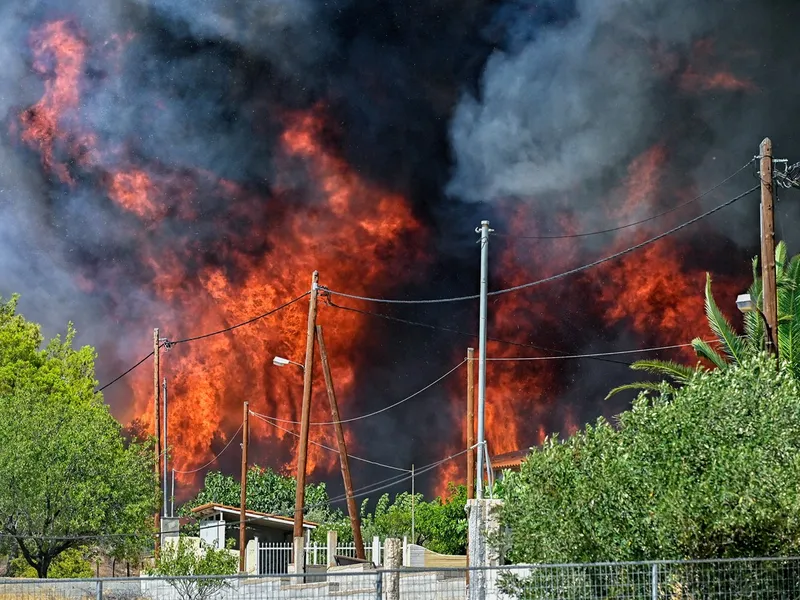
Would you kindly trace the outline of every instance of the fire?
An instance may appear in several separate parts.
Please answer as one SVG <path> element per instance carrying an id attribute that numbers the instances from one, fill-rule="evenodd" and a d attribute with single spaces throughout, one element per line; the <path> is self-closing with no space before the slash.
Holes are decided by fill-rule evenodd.
<path id="1" fill-rule="evenodd" d="M 115 35 L 104 44 L 90 43 L 73 21 L 59 20 L 37 27 L 30 36 L 33 66 L 44 82 L 41 100 L 21 113 L 12 128 L 26 147 L 38 153 L 43 168 L 57 183 L 101 197 L 120 217 L 120 231 L 130 242 L 123 266 L 89 267 L 74 274 L 81 289 L 110 296 L 120 319 L 132 328 L 160 330 L 171 341 L 227 328 L 262 314 L 309 291 L 311 273 L 318 269 L 323 286 L 370 295 L 390 295 L 398 284 L 423 281 L 428 231 L 405 198 L 363 178 L 337 151 L 337 133 L 323 103 L 309 110 L 282 113 L 279 132 L 266 158 L 277 174 L 267 191 L 261 182 L 228 180 L 209 170 L 141 159 L 132 140 L 107 140 L 90 126 L 81 106 L 100 78 L 87 77 L 87 59 L 101 60 L 107 80 L 118 76 L 130 34 Z M 681 344 L 706 331 L 702 300 L 706 265 L 685 266 L 681 236 L 672 236 L 641 250 L 569 278 L 525 291 L 491 297 L 489 337 L 488 354 L 491 360 L 580 352 L 588 330 L 613 342 L 623 333 L 642 345 Z M 169 382 L 171 466 L 179 470 L 196 469 L 214 456 L 240 426 L 244 400 L 254 411 L 280 420 L 277 428 L 253 418 L 254 462 L 293 471 L 303 375 L 294 368 L 276 369 L 270 364 L 275 355 L 303 361 L 308 301 L 306 297 L 281 311 L 231 332 L 176 345 L 164 352 L 162 365 Z M 699 213 L 697 205 L 643 225 L 595 238 L 513 240 L 514 235 L 585 232 L 587 216 L 577 209 L 558 211 L 529 200 L 502 205 L 511 241 L 492 241 L 493 288 L 510 287 L 557 273 L 624 249 Z M 486 430 L 491 455 L 533 446 L 553 431 L 574 432 L 583 418 L 563 397 L 576 376 L 569 364 L 538 360 L 492 360 L 487 373 Z M 695 195 L 691 185 L 675 185 L 668 139 L 634 156 L 622 183 L 590 208 L 612 226 L 643 218 Z M 359 374 L 369 368 L 369 356 L 359 349 L 372 332 L 366 316 L 331 308 L 322 297 L 320 313 L 343 417 L 353 416 Z M 713 45 L 698 42 L 687 65 L 664 56 L 663 76 L 672 78 L 682 94 L 755 90 L 754 85 L 713 60 Z M 152 374 L 143 368 L 113 389 L 115 407 L 123 421 L 137 420 L 152 431 Z M 337 455 L 312 444 L 309 449 L 309 469 L 319 475 L 338 471 Z M 318 359 L 314 368 L 313 422 L 331 420 Z M 437 492 L 442 495 L 448 482 L 463 480 L 464 458 L 446 462 L 437 474 Z M 451 422 L 463 423 L 464 391 L 462 383 L 449 390 Z M 460 436 L 436 441 L 438 459 L 464 448 Z M 714 282 L 721 297 L 741 287 L 740 279 L 720 275 Z M 352 453 L 369 456 L 369 445 L 345 428 Z M 331 428 L 314 426 L 311 440 L 335 446 Z M 134 293 L 116 284 L 128 269 L 136 274 Z M 153 100 L 152 111 L 161 111 L 160 100 Z"/>
<path id="2" fill-rule="evenodd" d="M 74 112 L 80 104 L 84 61 L 90 50 L 75 27 L 62 21 L 39 28 L 33 35 L 37 69 L 46 78 L 43 100 L 21 114 L 23 141 L 41 154 L 43 164 L 63 181 L 76 184 L 66 165 L 102 184 L 107 199 L 137 220 L 141 235 L 156 242 L 166 217 L 191 225 L 197 218 L 197 206 L 208 197 L 219 199 L 226 210 L 216 224 L 225 234 L 214 248 L 202 248 L 187 238 L 183 243 L 139 244 L 130 260 L 140 263 L 148 274 L 151 290 L 163 308 L 140 326 L 160 325 L 161 335 L 172 339 L 222 329 L 266 312 L 309 290 L 312 270 L 320 270 L 322 284 L 345 289 L 373 290 L 393 285 L 400 272 L 412 279 L 426 260 L 419 241 L 425 233 L 406 200 L 362 180 L 341 158 L 319 142 L 327 121 L 323 107 L 286 115 L 284 131 L 275 150 L 275 161 L 286 164 L 286 174 L 300 163 L 308 175 L 301 184 L 290 176 L 281 178 L 271 197 L 208 172 L 137 162 L 124 147 L 103 145 Z M 162 368 L 169 382 L 171 467 L 184 471 L 199 467 L 215 454 L 241 423 L 242 401 L 248 400 L 253 411 L 281 419 L 280 427 L 292 431 L 300 417 L 302 378 L 297 372 L 273 368 L 270 360 L 278 354 L 301 362 L 305 339 L 307 303 L 307 298 L 269 317 L 230 333 L 175 346 L 162 355 Z M 370 332 L 364 316 L 327 308 L 322 297 L 318 322 L 323 325 L 342 414 L 347 415 L 355 390 L 361 338 Z M 251 419 L 256 462 L 294 470 L 296 439 L 291 433 Z M 152 430 L 152 376 L 143 369 L 134 373 L 129 382 L 132 399 L 121 416 Z M 328 403 L 317 358 L 311 420 L 330 421 Z M 309 471 L 334 472 L 339 460 L 334 453 L 311 444 L 308 459 Z M 311 440 L 336 445 L 330 428 L 313 427 Z M 55 152 L 60 141 L 81 140 L 81 152 L 76 144 L 65 144 L 65 162 Z M 359 441 L 346 431 L 351 450 L 359 453 Z M 257 225 L 264 222 L 262 211 L 270 211 L 269 227 Z M 252 226 L 236 229 L 230 223 L 249 222 Z M 201 259 L 210 250 L 215 252 L 213 262 Z"/>
<path id="3" fill-rule="evenodd" d="M 65 121 L 72 117 L 80 102 L 80 88 L 87 48 L 86 42 L 78 35 L 73 24 L 65 20 L 48 23 L 33 31 L 30 39 L 34 57 L 33 68 L 44 78 L 44 94 L 39 102 L 21 114 L 20 121 L 22 125 L 21 138 L 26 144 L 40 152 L 43 165 L 65 183 L 74 182 L 65 165 L 58 163 L 56 158 L 57 144 L 66 141 Z"/>

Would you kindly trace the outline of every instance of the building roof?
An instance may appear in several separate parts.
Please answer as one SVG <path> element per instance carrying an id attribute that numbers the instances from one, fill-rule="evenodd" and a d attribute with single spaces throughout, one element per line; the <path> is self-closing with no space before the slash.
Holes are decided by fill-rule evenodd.
<path id="1" fill-rule="evenodd" d="M 245 519 L 250 522 L 260 522 L 263 524 L 269 524 L 277 529 L 292 530 L 294 522 L 294 518 L 249 510 L 245 510 Z M 240 513 L 240 508 L 214 503 L 207 503 L 191 509 L 192 514 L 199 518 L 206 518 L 218 514 L 235 515 L 238 520 Z M 319 524 L 303 520 L 303 529 L 315 529 Z"/>
<path id="2" fill-rule="evenodd" d="M 506 469 L 519 468 L 523 460 L 528 456 L 530 449 L 524 449 L 501 454 L 490 458 L 492 469 Z"/>

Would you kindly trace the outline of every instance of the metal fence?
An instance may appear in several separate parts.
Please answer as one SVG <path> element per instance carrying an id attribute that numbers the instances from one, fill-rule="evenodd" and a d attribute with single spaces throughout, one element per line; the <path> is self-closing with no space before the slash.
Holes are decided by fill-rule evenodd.
<path id="1" fill-rule="evenodd" d="M 350 600 L 460 600 L 482 598 L 489 600 L 787 600 L 800 599 L 800 558 L 711 561 L 662 561 L 651 563 L 624 563 L 509 566 L 485 569 L 420 569 L 376 570 L 364 566 L 334 569 L 305 575 L 206 577 L 63 580 L 26 580 L 0 579 L 0 600 L 323 600 L 343 598 Z"/>
<path id="2" fill-rule="evenodd" d="M 281 574 L 288 573 L 288 567 L 293 561 L 293 545 L 290 543 L 258 542 L 258 554 L 257 573 L 262 574 Z M 328 550 L 326 545 L 313 543 L 305 546 L 306 565 L 315 566 L 324 566 L 328 564 Z M 336 550 L 336 555 L 355 558 L 357 553 L 355 545 L 337 545 Z M 373 555 L 376 549 L 369 545 L 365 545 L 366 560 L 373 562 L 380 563 L 380 556 L 375 560 Z"/>

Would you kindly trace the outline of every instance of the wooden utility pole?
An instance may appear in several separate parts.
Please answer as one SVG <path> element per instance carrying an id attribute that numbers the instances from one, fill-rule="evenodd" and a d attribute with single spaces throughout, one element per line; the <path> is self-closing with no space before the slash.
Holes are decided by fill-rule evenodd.
<path id="1" fill-rule="evenodd" d="M 761 248 L 763 311 L 768 327 L 766 334 L 768 351 L 777 356 L 778 352 L 777 337 L 778 330 L 777 325 L 778 321 L 775 253 L 775 232 L 773 169 L 773 150 L 772 143 L 769 138 L 765 138 L 760 145 L 760 154 L 761 206 Z"/>
<path id="2" fill-rule="evenodd" d="M 154 353 L 154 423 L 155 445 L 154 468 L 156 480 L 160 488 L 161 445 L 160 426 L 161 426 L 160 409 L 160 342 L 159 329 L 155 328 L 153 333 Z M 156 553 L 159 551 L 160 545 L 161 534 L 160 530 L 161 526 L 160 519 L 161 507 L 158 506 L 155 513 L 154 520 L 154 524 L 156 533 L 155 546 Z M 160 493 L 159 495 L 159 504 L 160 502 Z"/>
<path id="3" fill-rule="evenodd" d="M 341 421 L 324 339 L 322 326 L 317 325 L 316 330 L 324 376 L 330 405 L 332 421 L 336 435 L 342 474 L 347 501 L 347 505 L 352 529 L 357 558 L 362 560 L 366 558 L 361 529 L 360 517 L 354 495 L 345 438 Z"/>
<path id="4" fill-rule="evenodd" d="M 467 452 L 467 499 L 474 499 L 475 487 L 475 456 L 473 447 L 475 443 L 474 412 L 475 408 L 474 383 L 474 348 L 467 348 L 467 390 L 466 438 Z"/>
<path id="5" fill-rule="evenodd" d="M 315 270 L 312 275 L 312 284 L 310 296 L 307 330 L 306 349 L 304 368 L 304 379 L 301 422 L 296 480 L 296 499 L 293 536 L 295 540 L 295 548 L 298 544 L 297 539 L 303 539 L 303 514 L 307 459 L 307 452 L 312 389 L 312 379 L 316 321 L 319 273 Z M 304 556 L 295 556 L 295 567 L 299 573 L 304 571 Z"/>
<path id="6" fill-rule="evenodd" d="M 246 513 L 247 491 L 248 448 L 249 438 L 249 402 L 245 401 L 243 405 L 243 413 L 241 471 L 240 512 L 239 535 L 239 569 L 240 573 L 245 573 L 246 543 Z"/>

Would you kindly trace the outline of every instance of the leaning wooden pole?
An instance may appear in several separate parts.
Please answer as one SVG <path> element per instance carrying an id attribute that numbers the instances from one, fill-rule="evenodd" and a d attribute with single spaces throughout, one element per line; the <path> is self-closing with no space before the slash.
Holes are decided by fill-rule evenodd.
<path id="1" fill-rule="evenodd" d="M 322 327 L 316 326 L 317 339 L 319 346 L 321 360 L 330 406 L 332 420 L 337 440 L 341 468 L 347 502 L 348 512 L 350 518 L 357 558 L 362 560 L 366 558 L 361 529 L 360 517 L 354 495 L 345 438 L 341 421 L 325 344 Z"/>
<path id="2" fill-rule="evenodd" d="M 246 520 L 247 486 L 248 455 L 249 433 L 249 402 L 244 402 L 243 409 L 242 444 L 241 467 L 240 513 L 239 526 L 239 569 L 240 573 L 244 573 L 246 568 Z"/>

